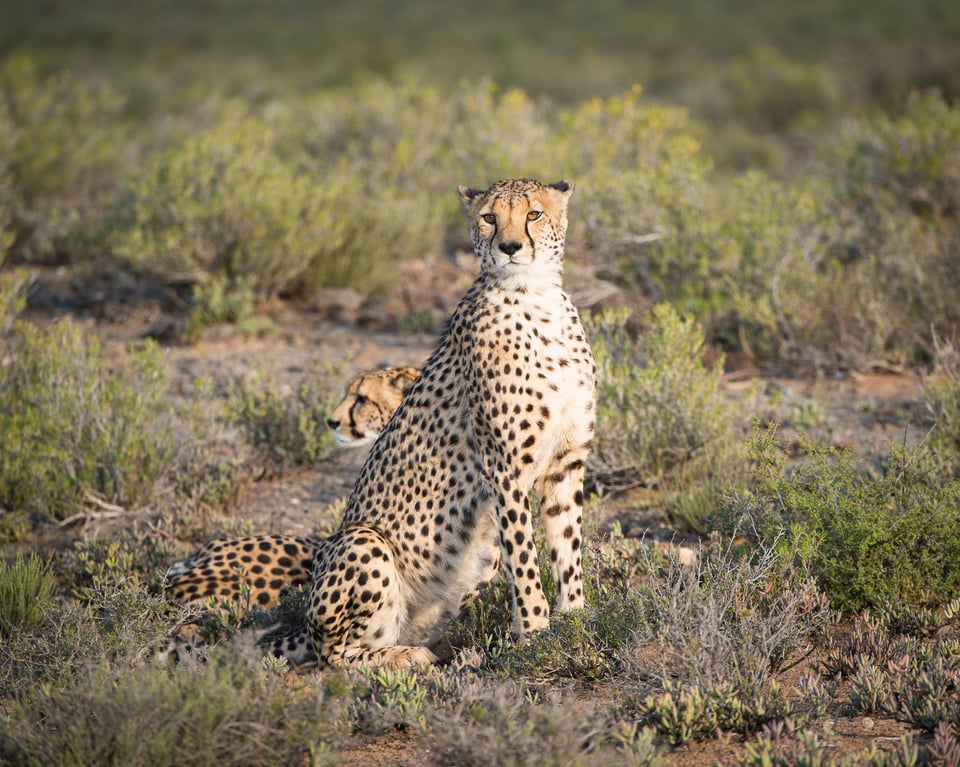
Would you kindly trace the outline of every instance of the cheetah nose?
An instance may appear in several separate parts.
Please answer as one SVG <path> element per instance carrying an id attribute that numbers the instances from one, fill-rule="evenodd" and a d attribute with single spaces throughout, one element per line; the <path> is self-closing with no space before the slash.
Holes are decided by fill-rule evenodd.
<path id="1" fill-rule="evenodd" d="M 328 418 L 326 421 L 327 425 L 333 430 L 335 430 L 340 426 L 340 421 L 336 420 L 332 418 Z"/>
<path id="2" fill-rule="evenodd" d="M 500 251 L 509 256 L 513 255 L 522 248 L 522 243 L 515 241 L 510 241 L 508 242 L 501 242 L 498 247 Z"/>

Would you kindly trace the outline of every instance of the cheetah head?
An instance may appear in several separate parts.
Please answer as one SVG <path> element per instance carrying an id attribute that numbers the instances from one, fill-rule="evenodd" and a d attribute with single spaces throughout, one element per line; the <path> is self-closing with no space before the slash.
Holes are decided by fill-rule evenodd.
<path id="1" fill-rule="evenodd" d="M 391 367 L 360 374 L 348 382 L 345 397 L 330 414 L 326 424 L 333 430 L 335 441 L 339 447 L 361 447 L 374 441 L 383 429 L 401 402 L 404 394 L 419 374 L 417 369 L 406 367 Z"/>
<path id="2" fill-rule="evenodd" d="M 574 183 L 566 179 L 546 186 L 532 179 L 498 181 L 485 191 L 459 186 L 459 193 L 470 218 L 472 239 L 475 251 L 480 259 L 482 269 L 503 274 L 515 274 L 519 269 L 542 268 L 552 271 L 561 269 L 567 223 L 567 205 L 574 187 Z"/>

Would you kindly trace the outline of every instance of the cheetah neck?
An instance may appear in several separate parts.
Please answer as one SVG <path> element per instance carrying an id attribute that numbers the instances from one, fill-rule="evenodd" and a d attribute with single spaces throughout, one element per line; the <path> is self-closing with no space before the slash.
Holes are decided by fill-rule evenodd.
<path id="1" fill-rule="evenodd" d="M 563 290 L 563 280 L 562 267 L 558 264 L 548 264 L 537 266 L 530 264 L 519 265 L 515 264 L 505 264 L 493 269 L 485 270 L 481 277 L 489 288 L 509 293 L 540 295 L 555 293 Z"/>

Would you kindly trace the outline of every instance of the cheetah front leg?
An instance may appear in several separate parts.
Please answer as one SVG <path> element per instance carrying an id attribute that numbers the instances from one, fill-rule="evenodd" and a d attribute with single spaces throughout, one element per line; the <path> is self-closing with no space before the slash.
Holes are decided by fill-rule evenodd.
<path id="1" fill-rule="evenodd" d="M 541 515 L 555 582 L 558 586 L 557 611 L 582 608 L 584 604 L 582 566 L 582 537 L 583 483 L 588 452 L 588 447 L 584 446 L 563 452 L 554 457 L 546 471 L 536 484 L 541 501 Z"/>
<path id="2" fill-rule="evenodd" d="M 499 483 L 502 490 L 499 500 L 500 513 L 499 518 L 500 525 L 499 536 L 503 565 L 512 584 L 512 594 L 514 633 L 520 636 L 545 628 L 549 626 L 549 606 L 544 594 L 540 578 L 538 558 L 534 539 L 532 517 L 528 494 L 520 489 L 520 485 L 504 480 Z"/>

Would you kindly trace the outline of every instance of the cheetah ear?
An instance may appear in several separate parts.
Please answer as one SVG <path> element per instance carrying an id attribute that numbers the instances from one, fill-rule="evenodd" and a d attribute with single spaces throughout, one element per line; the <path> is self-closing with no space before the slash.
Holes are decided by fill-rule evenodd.
<path id="1" fill-rule="evenodd" d="M 557 182 L 550 184 L 549 188 L 553 189 L 561 193 L 564 198 L 568 200 L 574 189 L 574 182 L 568 179 L 564 179 Z"/>
<path id="2" fill-rule="evenodd" d="M 410 378 L 406 372 L 402 372 L 392 377 L 392 382 L 393 386 L 402 392 L 406 393 L 416 378 Z"/>
<path id="3" fill-rule="evenodd" d="M 483 190 L 468 187 L 461 185 L 458 189 L 460 197 L 466 207 L 469 208 L 475 198 L 479 195 L 483 193 Z"/>

